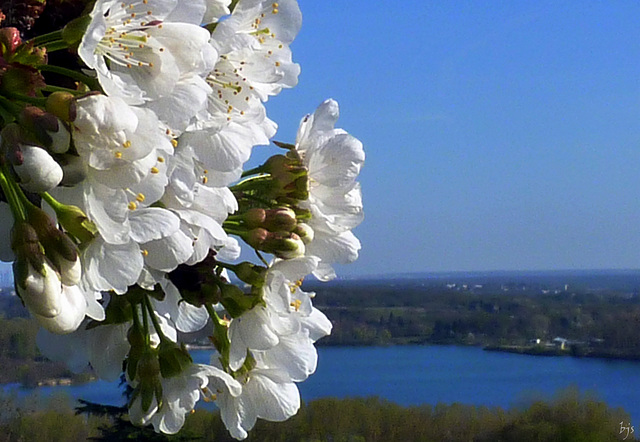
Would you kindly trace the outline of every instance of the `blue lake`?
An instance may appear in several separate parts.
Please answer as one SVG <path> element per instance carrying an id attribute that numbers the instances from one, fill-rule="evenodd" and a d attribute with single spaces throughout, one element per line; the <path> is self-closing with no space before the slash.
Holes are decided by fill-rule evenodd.
<path id="1" fill-rule="evenodd" d="M 302 399 L 306 401 L 324 397 L 378 396 L 402 405 L 413 405 L 457 402 L 467 404 L 509 407 L 525 405 L 535 398 L 549 399 L 560 390 L 572 386 L 577 386 L 581 393 L 590 392 L 611 406 L 624 408 L 631 416 L 633 425 L 640 425 L 640 362 L 564 357 L 543 357 L 484 351 L 476 347 L 438 346 L 395 346 L 391 347 L 319 347 L 319 362 L 317 372 L 303 383 L 299 384 Z M 66 392 L 70 397 L 120 406 L 123 401 L 116 383 L 98 381 L 83 385 L 38 388 L 39 394 L 45 396 L 58 392 Z M 192 353 L 196 362 L 207 363 L 210 352 L 199 350 Z M 28 394 L 22 389 L 20 395 Z"/>

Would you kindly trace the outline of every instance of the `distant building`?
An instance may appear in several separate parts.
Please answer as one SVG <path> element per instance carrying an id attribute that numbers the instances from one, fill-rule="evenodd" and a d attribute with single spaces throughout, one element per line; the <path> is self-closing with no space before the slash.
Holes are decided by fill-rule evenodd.
<path id="1" fill-rule="evenodd" d="M 566 346 L 567 346 L 568 340 L 564 338 L 558 337 L 557 337 L 552 340 L 553 344 L 554 344 L 562 350 L 565 350 Z"/>

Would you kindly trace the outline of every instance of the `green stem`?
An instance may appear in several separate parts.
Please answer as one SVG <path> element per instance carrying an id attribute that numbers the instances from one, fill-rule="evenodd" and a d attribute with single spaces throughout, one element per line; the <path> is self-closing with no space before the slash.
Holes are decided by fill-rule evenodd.
<path id="1" fill-rule="evenodd" d="M 268 263 L 262 255 L 259 250 L 255 249 L 254 249 L 257 256 L 260 260 L 265 266 L 270 267 L 269 263 Z"/>
<path id="2" fill-rule="evenodd" d="M 23 205 L 20 197 L 16 194 L 16 190 L 13 186 L 5 164 L 0 169 L 0 187 L 2 187 L 3 192 L 10 206 L 14 220 L 24 222 L 27 220 L 26 211 Z"/>
<path id="3" fill-rule="evenodd" d="M 138 308 L 137 304 L 131 303 L 132 312 L 133 324 L 134 329 L 138 330 L 145 330 L 144 336 L 145 336 L 146 345 L 149 346 L 150 344 L 150 339 L 148 331 L 148 325 L 145 319 L 145 325 L 144 329 L 140 321 L 138 314 Z M 143 320 L 146 316 L 144 310 L 142 310 Z"/>
<path id="4" fill-rule="evenodd" d="M 31 104 L 38 106 L 44 106 L 46 102 L 46 98 L 38 97 L 33 97 L 5 90 L 2 92 L 4 96 L 10 98 L 23 102 Z"/>
<path id="5" fill-rule="evenodd" d="M 265 181 L 270 181 L 272 176 L 266 175 L 261 175 L 257 176 L 253 176 L 229 188 L 232 191 L 239 191 L 255 189 L 257 187 L 254 185 L 258 184 L 258 188 L 263 186 L 259 186 L 259 184 Z"/>
<path id="6" fill-rule="evenodd" d="M 53 209 L 56 213 L 63 208 L 63 204 L 60 203 L 47 192 L 44 192 L 40 194 L 41 198 Z"/>
<path id="7" fill-rule="evenodd" d="M 236 235 L 242 237 L 246 235 L 248 231 L 233 228 L 233 226 L 229 226 L 225 221 L 222 226 L 226 233 Z"/>
<path id="8" fill-rule="evenodd" d="M 48 85 L 43 88 L 40 90 L 47 92 L 65 92 L 70 93 L 74 95 L 83 95 L 86 93 L 84 92 L 73 89 L 62 87 L 50 85 Z"/>
<path id="9" fill-rule="evenodd" d="M 0 105 L 6 110 L 13 115 L 17 117 L 20 113 L 22 109 L 23 108 L 5 97 L 0 95 Z"/>
<path id="10" fill-rule="evenodd" d="M 224 222 L 227 226 L 232 227 L 242 227 L 243 225 L 244 224 L 240 221 L 244 219 L 242 215 L 237 215 L 235 218 L 229 217 Z"/>
<path id="11" fill-rule="evenodd" d="M 55 73 L 61 75 L 65 76 L 85 84 L 93 90 L 101 90 L 100 86 L 97 80 L 89 76 L 73 70 L 58 66 L 52 65 L 38 65 L 37 68 L 42 71 Z"/>
<path id="12" fill-rule="evenodd" d="M 54 41 L 47 43 L 43 45 L 46 49 L 47 53 L 49 53 L 69 48 L 69 44 L 64 41 L 60 40 L 58 41 Z"/>
<path id="13" fill-rule="evenodd" d="M 62 30 L 58 30 L 47 34 L 40 35 L 26 42 L 27 43 L 31 43 L 35 46 L 40 46 L 46 43 L 53 41 L 62 39 Z"/>
<path id="14" fill-rule="evenodd" d="M 213 334 L 214 344 L 220 355 L 220 360 L 224 368 L 229 372 L 229 361 L 230 341 L 228 335 L 228 328 L 225 322 L 220 318 L 215 310 L 214 310 L 212 305 L 207 303 L 208 304 L 204 304 L 206 310 L 211 318 L 214 328 Z"/>
<path id="15" fill-rule="evenodd" d="M 153 308 L 149 299 L 148 295 L 143 295 L 143 302 L 149 314 L 150 318 L 155 330 L 159 337 L 161 342 L 170 341 L 164 334 L 162 330 Z"/>

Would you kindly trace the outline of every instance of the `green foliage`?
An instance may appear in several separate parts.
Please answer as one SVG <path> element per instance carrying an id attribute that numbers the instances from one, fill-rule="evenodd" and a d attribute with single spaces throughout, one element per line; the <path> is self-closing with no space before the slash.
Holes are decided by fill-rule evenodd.
<path id="1" fill-rule="evenodd" d="M 298 441 L 303 442 L 383 442 L 431 441 L 522 442 L 532 441 L 601 442 L 621 440 L 620 422 L 629 422 L 629 415 L 621 409 L 613 409 L 589 395 L 581 395 L 575 388 L 561 391 L 551 402 L 535 401 L 526 406 L 509 410 L 459 404 L 444 404 L 404 407 L 375 397 L 338 399 L 326 398 L 303 404 L 298 414 L 286 422 L 268 422 L 259 420 L 247 439 L 250 442 Z M 119 441 L 123 440 L 176 442 L 190 440 L 228 442 L 234 441 L 225 429 L 217 412 L 198 410 L 188 416 L 184 428 L 178 435 L 170 436 L 154 433 L 151 428 L 132 427 L 126 416 L 126 408 L 102 406 L 86 403 L 81 408 L 82 414 L 75 414 L 68 397 L 60 396 L 47 399 L 35 396 L 21 400 L 13 393 L 0 393 L 0 441 Z"/>
<path id="2" fill-rule="evenodd" d="M 369 442 L 384 441 L 492 441 L 612 441 L 621 439 L 619 432 L 621 421 L 628 422 L 629 416 L 621 409 L 609 409 L 606 404 L 588 396 L 582 396 L 574 388 L 562 392 L 551 402 L 536 401 L 526 408 L 506 411 L 502 409 L 458 404 L 410 407 L 403 407 L 378 398 L 320 399 L 303 406 L 297 415 L 283 423 L 272 423 L 259 420 L 246 441 L 298 441 L 302 442 L 323 441 L 346 442 L 365 441 Z M 192 434 L 199 434 L 207 441 L 232 441 L 216 414 L 199 411 L 188 418 L 185 427 Z"/>
<path id="3" fill-rule="evenodd" d="M 319 341 L 318 345 L 376 345 L 422 343 L 475 345 L 526 345 L 533 338 L 549 341 L 558 336 L 582 342 L 582 346 L 572 346 L 569 353 L 575 356 L 593 356 L 635 358 L 640 359 L 640 298 L 625 291 L 590 291 L 585 288 L 579 291 L 542 294 L 539 289 L 503 291 L 502 286 L 484 287 L 481 293 L 470 291 L 453 291 L 440 283 L 422 284 L 410 280 L 406 282 L 348 283 L 308 287 L 318 293 L 313 302 L 333 321 L 334 327 L 331 335 Z"/>

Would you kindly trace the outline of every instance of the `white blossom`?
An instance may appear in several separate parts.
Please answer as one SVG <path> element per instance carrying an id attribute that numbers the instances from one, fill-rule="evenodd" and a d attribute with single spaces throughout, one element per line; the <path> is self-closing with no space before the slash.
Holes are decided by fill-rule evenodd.
<path id="1" fill-rule="evenodd" d="M 309 170 L 309 199 L 299 204 L 310 211 L 312 216 L 307 224 L 313 229 L 314 237 L 306 246 L 306 255 L 320 257 L 320 262 L 313 274 L 321 280 L 327 280 L 336 277 L 331 264 L 336 263 L 346 264 L 357 259 L 361 243 L 350 231 L 362 222 L 364 217 L 360 185 L 356 180 L 364 162 L 365 156 L 361 142 L 341 129 L 334 128 L 339 115 L 338 104 L 333 100 L 325 100 L 314 113 L 303 118 L 298 131 L 296 142 L 296 150 Z"/>

